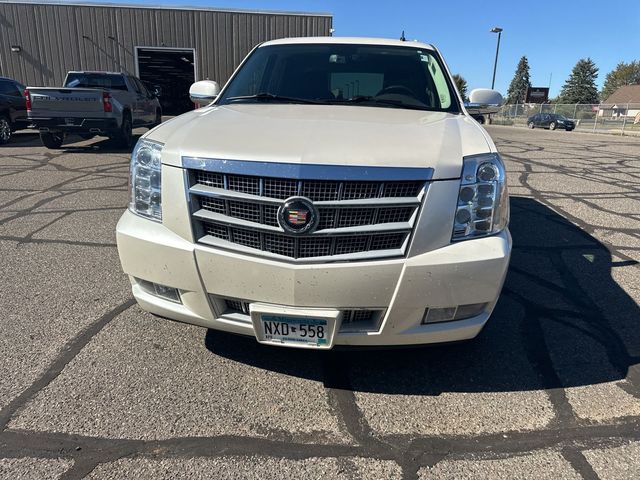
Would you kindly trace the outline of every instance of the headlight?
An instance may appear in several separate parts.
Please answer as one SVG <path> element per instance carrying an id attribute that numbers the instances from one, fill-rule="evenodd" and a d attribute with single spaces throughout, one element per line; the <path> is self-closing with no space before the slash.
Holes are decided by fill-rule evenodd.
<path id="1" fill-rule="evenodd" d="M 507 226 L 509 218 L 509 209 L 505 170 L 504 165 L 499 155 L 494 153 L 465 157 L 455 217 L 452 237 L 454 241 L 490 235 L 500 232 Z"/>
<path id="2" fill-rule="evenodd" d="M 161 153 L 163 145 L 143 139 L 139 139 L 132 154 L 130 169 L 130 199 L 129 208 L 132 212 L 156 221 L 162 221 L 161 194 Z"/>

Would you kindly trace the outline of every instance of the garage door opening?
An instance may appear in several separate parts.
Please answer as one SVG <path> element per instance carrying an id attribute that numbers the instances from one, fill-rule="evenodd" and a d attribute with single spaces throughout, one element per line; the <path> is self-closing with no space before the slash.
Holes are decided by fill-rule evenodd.
<path id="1" fill-rule="evenodd" d="M 194 63 L 195 53 L 194 49 L 179 49 L 155 47 L 136 47 L 137 64 L 139 77 L 150 90 L 158 89 L 160 93 L 159 99 L 163 110 L 163 114 L 170 115 L 178 115 L 194 108 L 189 98 L 189 88 L 195 80 L 196 76 Z"/>

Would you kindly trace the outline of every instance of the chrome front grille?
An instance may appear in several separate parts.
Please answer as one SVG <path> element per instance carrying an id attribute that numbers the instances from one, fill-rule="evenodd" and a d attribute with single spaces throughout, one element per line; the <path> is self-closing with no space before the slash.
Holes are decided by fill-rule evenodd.
<path id="1" fill-rule="evenodd" d="M 425 180 L 411 181 L 374 182 L 360 181 L 339 181 L 297 180 L 278 178 L 264 178 L 246 175 L 229 175 L 198 170 L 194 172 L 195 183 L 217 188 L 223 188 L 227 190 L 278 199 L 286 199 L 293 196 L 301 195 L 313 201 L 327 201 L 383 198 L 414 197 L 418 196 L 424 186 Z"/>
<path id="2" fill-rule="evenodd" d="M 399 169 L 383 167 L 357 167 L 295 166 L 288 164 L 264 164 L 259 162 L 182 159 L 186 170 L 194 234 L 198 242 L 217 247 L 292 261 L 343 261 L 401 256 L 405 254 L 431 174 L 431 169 Z M 312 201 L 318 213 L 318 224 L 314 232 L 299 234 L 286 232 L 279 224 L 278 212 L 288 198 L 302 196 Z"/>

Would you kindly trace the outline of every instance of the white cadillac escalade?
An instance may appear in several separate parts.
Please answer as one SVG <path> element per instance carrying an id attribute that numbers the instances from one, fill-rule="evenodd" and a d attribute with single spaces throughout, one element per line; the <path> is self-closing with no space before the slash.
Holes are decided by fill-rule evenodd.
<path id="1" fill-rule="evenodd" d="M 509 212 L 504 165 L 491 139 L 463 105 L 439 52 L 429 44 L 391 40 L 326 37 L 269 41 L 254 48 L 221 91 L 215 82 L 197 82 L 190 90 L 193 101 L 207 106 L 163 123 L 140 138 L 131 159 L 130 204 L 117 226 L 117 242 L 123 269 L 131 280 L 134 296 L 143 309 L 164 317 L 210 328 L 256 337 L 259 343 L 321 349 L 343 346 L 403 345 L 458 341 L 474 338 L 487 322 L 501 291 L 510 256 Z"/>

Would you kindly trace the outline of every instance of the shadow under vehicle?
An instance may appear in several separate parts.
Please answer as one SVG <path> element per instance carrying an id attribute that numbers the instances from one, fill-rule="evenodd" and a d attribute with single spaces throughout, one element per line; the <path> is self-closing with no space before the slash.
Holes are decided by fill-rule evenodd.
<path id="1" fill-rule="evenodd" d="M 638 263 L 632 260 L 614 261 L 604 244 L 533 198 L 511 197 L 511 229 L 514 247 L 508 276 L 500 299 L 492 317 L 482 333 L 475 340 L 459 344 L 386 350 L 346 350 L 323 352 L 303 351 L 260 345 L 254 339 L 208 330 L 204 341 L 211 353 L 263 369 L 324 382 L 326 386 L 364 392 L 437 396 L 444 392 L 498 392 L 538 390 L 590 385 L 627 379 L 622 387 L 637 397 L 640 393 L 640 331 L 638 327 L 640 308 L 612 277 L 612 269 Z"/>

